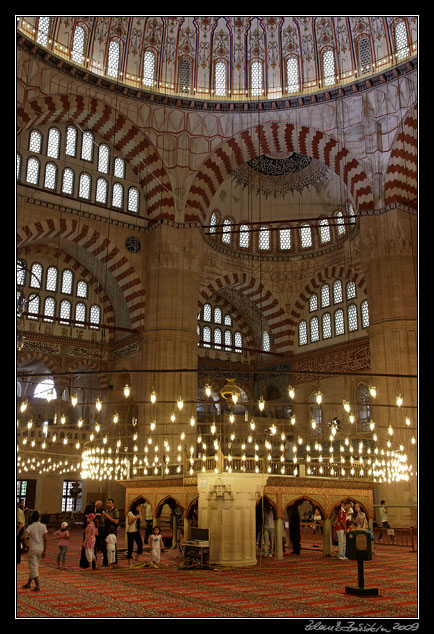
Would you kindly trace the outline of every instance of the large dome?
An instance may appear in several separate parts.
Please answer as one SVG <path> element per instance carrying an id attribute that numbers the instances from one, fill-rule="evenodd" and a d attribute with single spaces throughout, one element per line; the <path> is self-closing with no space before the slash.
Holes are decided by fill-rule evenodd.
<path id="1" fill-rule="evenodd" d="M 386 72 L 390 68 L 417 55 L 417 17 L 383 16 L 309 16 L 305 17 L 277 16 L 256 17 L 244 16 L 94 16 L 29 17 L 18 18 L 18 31 L 58 56 L 106 80 L 120 82 L 134 88 L 160 93 L 193 97 L 200 100 L 237 101 L 281 99 L 325 91 Z"/>

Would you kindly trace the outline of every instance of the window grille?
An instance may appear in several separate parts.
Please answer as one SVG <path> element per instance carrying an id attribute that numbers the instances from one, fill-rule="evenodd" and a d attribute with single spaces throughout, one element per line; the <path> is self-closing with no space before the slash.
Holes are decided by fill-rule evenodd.
<path id="1" fill-rule="evenodd" d="M 330 313 L 324 313 L 322 316 L 322 335 L 323 339 L 327 339 L 332 337 L 331 317 Z"/>
<path id="2" fill-rule="evenodd" d="M 84 173 L 80 175 L 79 186 L 79 194 L 78 192 L 79 197 L 85 199 L 89 199 L 90 197 L 91 179 L 89 175 L 85 173 Z"/>
<path id="3" fill-rule="evenodd" d="M 263 332 L 262 342 L 263 346 L 262 346 L 264 351 L 270 351 L 270 337 L 268 332 L 266 331 Z"/>
<path id="4" fill-rule="evenodd" d="M 90 309 L 90 321 L 91 323 L 90 328 L 95 329 L 99 329 L 100 323 L 100 319 L 101 311 L 99 306 L 97 305 L 92 305 Z"/>
<path id="5" fill-rule="evenodd" d="M 47 189 L 55 190 L 56 186 L 57 170 L 57 165 L 51 162 L 46 164 L 45 169 L 44 187 Z"/>
<path id="6" fill-rule="evenodd" d="M 369 327 L 369 317 L 368 302 L 367 300 L 363 300 L 361 304 L 361 310 L 362 328 L 366 328 Z"/>
<path id="7" fill-rule="evenodd" d="M 336 222 L 338 229 L 338 235 L 341 235 L 345 233 L 345 226 L 343 217 L 342 212 L 338 211 L 336 214 L 337 221 Z"/>
<path id="8" fill-rule="evenodd" d="M 25 262 L 22 260 L 17 260 L 17 285 L 24 285 L 25 283 L 26 270 L 25 266 Z"/>
<path id="9" fill-rule="evenodd" d="M 189 59 L 184 57 L 181 61 L 180 65 L 179 76 L 179 92 L 184 93 L 189 93 L 190 89 L 190 85 L 191 65 Z"/>
<path id="10" fill-rule="evenodd" d="M 40 165 L 38 160 L 32 157 L 30 157 L 27 162 L 26 178 L 26 182 L 31 184 L 38 185 L 39 179 L 39 173 Z"/>
<path id="11" fill-rule="evenodd" d="M 34 315 L 33 316 L 29 314 L 28 317 L 30 319 L 37 319 L 36 315 L 39 314 L 40 301 L 40 297 L 37 295 L 33 295 L 28 303 L 28 313 L 33 313 Z"/>
<path id="12" fill-rule="evenodd" d="M 72 61 L 79 64 L 83 64 L 84 60 L 85 31 L 82 26 L 78 25 L 75 30 L 74 34 L 72 50 L 71 57 Z"/>
<path id="13" fill-rule="evenodd" d="M 220 328 L 215 328 L 214 331 L 214 344 L 216 349 L 221 349 L 222 337 L 222 333 Z"/>
<path id="14" fill-rule="evenodd" d="M 221 324 L 222 322 L 222 313 L 220 308 L 219 307 L 215 307 L 214 310 L 214 323 Z"/>
<path id="15" fill-rule="evenodd" d="M 77 297 L 83 298 L 87 298 L 88 292 L 88 285 L 84 280 L 80 280 L 77 285 L 77 294 L 76 292 Z"/>
<path id="16" fill-rule="evenodd" d="M 30 135 L 29 140 L 29 148 L 28 148 L 30 152 L 41 153 L 42 147 L 42 135 L 39 131 L 35 130 L 33 130 Z"/>
<path id="17" fill-rule="evenodd" d="M 324 308 L 330 306 L 330 288 L 328 284 L 324 284 L 321 288 L 321 308 Z"/>
<path id="18" fill-rule="evenodd" d="M 409 54 L 409 50 L 407 34 L 406 26 L 404 20 L 399 20 L 401 21 L 396 22 L 394 29 L 396 57 L 397 61 L 400 61 L 406 58 Z"/>
<path id="19" fill-rule="evenodd" d="M 236 350 L 234 351 L 239 352 L 241 352 L 242 347 L 243 343 L 242 339 L 242 335 L 238 330 L 234 335 L 234 341 Z"/>
<path id="20" fill-rule="evenodd" d="M 319 341 L 320 336 L 319 333 L 319 321 L 317 317 L 312 317 L 310 321 L 310 336 L 311 342 L 314 342 Z"/>
<path id="21" fill-rule="evenodd" d="M 128 211 L 130 212 L 137 213 L 139 209 L 139 193 L 137 188 L 131 187 L 128 192 Z"/>
<path id="22" fill-rule="evenodd" d="M 317 310 L 318 308 L 318 296 L 314 294 L 314 295 L 311 296 L 309 300 L 309 311 L 312 312 Z"/>
<path id="23" fill-rule="evenodd" d="M 356 222 L 355 211 L 353 206 L 351 202 L 347 204 L 348 215 L 350 215 L 350 222 L 351 224 L 355 224 Z"/>
<path id="24" fill-rule="evenodd" d="M 300 346 L 308 344 L 307 343 L 307 324 L 304 320 L 299 323 L 299 344 Z"/>
<path id="25" fill-rule="evenodd" d="M 102 204 L 107 204 L 108 185 L 107 181 L 103 178 L 98 178 L 96 183 L 95 202 Z"/>
<path id="26" fill-rule="evenodd" d="M 51 266 L 47 268 L 46 280 L 46 284 L 45 289 L 48 291 L 52 292 L 56 292 L 57 288 L 57 284 L 58 274 L 57 268 L 55 266 Z"/>
<path id="27" fill-rule="evenodd" d="M 289 228 L 281 228 L 279 232 L 280 242 L 280 249 L 282 250 L 286 250 L 291 248 L 291 232 Z"/>
<path id="28" fill-rule="evenodd" d="M 66 132 L 66 138 L 65 155 L 74 157 L 76 156 L 77 138 L 77 132 L 76 128 L 72 126 L 68 126 Z"/>
<path id="29" fill-rule="evenodd" d="M 118 208 L 122 208 L 123 204 L 123 186 L 119 183 L 115 183 L 113 186 L 112 202 L 112 206 Z"/>
<path id="30" fill-rule="evenodd" d="M 211 322 L 211 305 L 209 304 L 205 304 L 203 310 L 203 320 L 209 322 Z"/>
<path id="31" fill-rule="evenodd" d="M 38 288 L 38 289 L 42 287 L 42 278 L 43 270 L 42 266 L 38 263 L 34 263 L 31 268 L 30 287 L 33 288 Z"/>
<path id="32" fill-rule="evenodd" d="M 323 52 L 322 57 L 322 64 L 324 85 L 327 86 L 335 84 L 335 64 L 333 51 L 330 49 L 328 49 Z"/>
<path id="33" fill-rule="evenodd" d="M 122 158 L 118 157 L 117 157 L 114 162 L 114 176 L 117 178 L 121 178 L 121 179 L 125 178 L 125 162 Z"/>
<path id="34" fill-rule="evenodd" d="M 358 45 L 359 71 L 360 75 L 366 75 L 372 71 L 372 61 L 371 52 L 370 41 L 368 36 L 363 36 L 358 39 Z"/>
<path id="35" fill-rule="evenodd" d="M 270 247 L 270 239 L 269 228 L 267 227 L 262 227 L 260 228 L 259 237 L 259 248 L 262 250 L 268 250 Z"/>
<path id="36" fill-rule="evenodd" d="M 39 17 L 38 26 L 37 43 L 42 45 L 46 47 L 48 45 L 48 41 L 50 26 L 50 17 L 43 16 L 45 17 Z"/>
<path id="37" fill-rule="evenodd" d="M 17 152 L 16 159 L 17 163 L 16 164 L 17 170 L 16 177 L 18 181 L 20 177 L 21 165 L 21 155 L 18 153 Z"/>
<path id="38" fill-rule="evenodd" d="M 82 496 L 80 492 L 78 495 L 72 495 L 71 490 L 75 488 L 78 484 L 81 488 L 81 482 L 65 480 L 63 484 L 62 501 L 62 512 L 67 512 L 78 511 L 78 512 L 82 510 Z"/>
<path id="39" fill-rule="evenodd" d="M 75 321 L 78 322 L 85 322 L 86 318 L 86 306 L 83 302 L 79 302 L 76 304 L 75 311 Z"/>
<path id="40" fill-rule="evenodd" d="M 357 308 L 355 304 L 351 304 L 348 308 L 348 326 L 349 332 L 353 332 L 357 330 L 358 330 L 358 323 Z"/>
<path id="41" fill-rule="evenodd" d="M 225 314 L 224 321 L 224 325 L 228 326 L 232 326 L 232 318 L 229 314 Z"/>
<path id="42" fill-rule="evenodd" d="M 61 319 L 59 323 L 61 324 L 65 324 L 69 325 L 69 321 L 62 321 L 65 320 L 70 320 L 71 318 L 71 303 L 70 301 L 65 299 L 61 301 L 60 308 L 60 317 Z"/>
<path id="43" fill-rule="evenodd" d="M 247 248 L 249 247 L 250 237 L 249 229 L 248 225 L 241 225 L 240 229 L 239 240 L 239 246 L 243 248 Z"/>
<path id="44" fill-rule="evenodd" d="M 356 286 L 355 282 L 348 282 L 346 286 L 346 296 L 347 300 L 356 298 Z"/>
<path id="45" fill-rule="evenodd" d="M 204 347 L 210 348 L 211 338 L 211 329 L 207 326 L 206 325 L 203 329 L 203 337 Z"/>
<path id="46" fill-rule="evenodd" d="M 290 56 L 287 61 L 287 88 L 288 92 L 298 92 L 300 88 L 299 83 L 299 77 L 298 60 L 296 56 Z"/>
<path id="47" fill-rule="evenodd" d="M 229 244 L 231 240 L 231 224 L 230 220 L 226 219 L 225 219 L 223 223 L 223 225 L 222 242 L 227 243 Z"/>
<path id="48" fill-rule="evenodd" d="M 338 309 L 335 313 L 334 315 L 335 327 L 335 335 L 338 336 L 344 334 L 345 330 L 344 323 L 344 313 L 342 309 Z"/>
<path id="49" fill-rule="evenodd" d="M 226 96 L 226 83 L 227 67 L 224 61 L 218 61 L 215 66 L 215 96 Z"/>
<path id="50" fill-rule="evenodd" d="M 119 41 L 115 40 L 111 40 L 109 47 L 108 60 L 107 74 L 112 77 L 117 77 L 118 75 L 120 63 L 120 45 Z"/>
<path id="51" fill-rule="evenodd" d="M 228 330 L 225 330 L 224 336 L 225 340 L 225 350 L 227 351 L 231 351 L 232 349 L 232 332 Z"/>
<path id="52" fill-rule="evenodd" d="M 90 131 L 83 132 L 82 140 L 81 159 L 92 162 L 93 158 L 93 135 Z"/>
<path id="53" fill-rule="evenodd" d="M 61 292 L 65 294 L 72 294 L 73 274 L 71 270 L 67 269 L 65 269 L 62 274 L 62 277 Z"/>
<path id="54" fill-rule="evenodd" d="M 145 85 L 149 86 L 153 86 L 154 82 L 155 64 L 155 54 L 151 51 L 146 51 L 144 57 L 143 83 Z"/>
<path id="55" fill-rule="evenodd" d="M 253 61 L 251 67 L 251 96 L 260 96 L 262 93 L 263 84 L 262 71 L 262 65 L 260 61 Z"/>
<path id="56" fill-rule="evenodd" d="M 335 280 L 333 284 L 333 303 L 336 304 L 340 303 L 343 301 L 342 282 L 339 280 Z"/>
<path id="57" fill-rule="evenodd" d="M 44 303 L 44 321 L 49 322 L 53 322 L 52 316 L 53 318 L 55 314 L 55 299 L 52 297 L 46 297 Z"/>
<path id="58" fill-rule="evenodd" d="M 103 144 L 99 146 L 98 153 L 98 171 L 103 173 L 108 174 L 109 170 L 109 158 L 110 154 L 108 145 Z"/>
<path id="59" fill-rule="evenodd" d="M 214 233 L 216 232 L 216 228 L 215 226 L 217 222 L 217 217 L 215 213 L 214 212 L 211 216 L 210 223 L 210 233 Z"/>
<path id="60" fill-rule="evenodd" d="M 64 173 L 63 171 L 62 186 L 62 193 L 71 195 L 73 194 L 74 176 L 74 171 L 70 168 L 65 168 Z"/>
<path id="61" fill-rule="evenodd" d="M 324 219 L 320 221 L 320 238 L 322 243 L 330 242 L 331 238 L 330 231 L 328 220 Z"/>
<path id="62" fill-rule="evenodd" d="M 60 151 L 60 131 L 56 128 L 50 128 L 48 135 L 47 152 L 47 157 L 58 159 Z"/>
<path id="63" fill-rule="evenodd" d="M 300 228 L 300 232 L 301 242 L 302 248 L 307 248 L 312 246 L 312 244 L 311 227 L 308 225 L 304 225 Z"/>

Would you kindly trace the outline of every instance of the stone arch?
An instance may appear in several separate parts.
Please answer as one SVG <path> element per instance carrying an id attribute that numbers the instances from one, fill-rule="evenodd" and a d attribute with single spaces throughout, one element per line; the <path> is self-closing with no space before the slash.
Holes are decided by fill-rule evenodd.
<path id="1" fill-rule="evenodd" d="M 143 316 L 145 301 L 145 293 L 141 280 L 126 256 L 122 254 L 119 248 L 101 233 L 74 218 L 58 218 L 44 220 L 19 228 L 17 234 L 17 249 L 35 243 L 44 243 L 56 240 L 67 246 L 72 245 L 81 247 L 97 263 L 102 266 L 105 279 L 97 280 L 101 283 L 106 282 L 105 292 L 107 292 L 107 282 L 110 274 L 119 291 L 119 300 L 124 302 L 129 318 L 129 323 L 132 329 L 140 329 L 143 324 Z M 112 305 L 116 307 L 116 302 L 112 300 Z"/>
<path id="2" fill-rule="evenodd" d="M 175 206 L 169 178 L 157 150 L 139 127 L 133 123 L 123 114 L 99 99 L 82 95 L 59 94 L 39 97 L 17 108 L 17 134 L 21 133 L 26 129 L 49 123 L 62 122 L 75 124 L 99 134 L 119 152 L 131 166 L 138 179 L 145 196 L 147 216 L 151 218 L 165 218 L 174 220 Z"/>
<path id="3" fill-rule="evenodd" d="M 305 495 L 299 495 L 293 499 L 285 501 L 285 506 L 282 510 L 284 516 L 288 508 L 297 502 L 301 503 L 305 500 L 309 501 L 315 506 L 319 508 L 322 518 L 326 518 L 327 516 L 326 512 L 322 503 L 315 499 L 315 496 Z"/>
<path id="4" fill-rule="evenodd" d="M 279 353 L 289 352 L 290 346 L 290 336 L 287 328 L 290 322 L 278 301 L 264 285 L 245 273 L 231 273 L 214 280 L 201 290 L 198 302 L 198 312 L 200 311 L 204 303 L 212 298 L 214 294 L 218 295 L 223 291 L 236 292 L 259 316 L 259 320 L 264 320 L 271 335 L 275 351 Z M 244 322 L 252 324 L 258 317 L 252 313 L 250 321 L 246 313 L 244 317 Z M 250 331 L 254 332 L 254 328 L 250 324 Z"/>
<path id="5" fill-rule="evenodd" d="M 415 105 L 401 124 L 393 142 L 389 160 L 386 171 L 384 188 L 385 204 L 400 203 L 411 207 L 417 209 L 418 162 L 417 115 L 417 105 Z"/>
<path id="6" fill-rule="evenodd" d="M 213 197 L 218 188 L 231 173 L 249 160 L 264 153 L 295 152 L 308 155 L 319 160 L 332 170 L 345 182 L 358 210 L 367 209 L 373 207 L 373 193 L 368 179 L 359 162 L 335 139 L 319 130 L 288 122 L 270 122 L 241 132 L 218 147 L 214 153 L 208 157 L 192 183 L 186 205 L 185 221 L 204 221 Z"/>
<path id="7" fill-rule="evenodd" d="M 28 351 L 24 350 L 17 352 L 17 370 L 24 367 L 27 362 L 40 362 L 47 368 L 54 383 L 58 397 L 59 397 L 62 392 L 64 387 L 62 382 L 58 380 L 56 374 L 62 371 L 61 362 L 61 358 L 36 351 Z M 25 375 L 17 378 L 20 380 L 25 381 Z M 44 377 L 38 377 L 38 382 L 40 382 Z"/>
<path id="8" fill-rule="evenodd" d="M 155 512 L 155 517 L 160 517 L 162 508 L 164 507 L 164 505 L 168 504 L 172 510 L 178 506 L 180 506 L 184 508 L 184 505 L 177 500 L 174 496 L 170 495 L 167 495 L 161 499 L 157 504 Z"/>
<path id="9" fill-rule="evenodd" d="M 340 507 L 343 502 L 348 501 L 353 503 L 358 503 L 361 507 L 362 511 L 365 512 L 367 520 L 375 518 L 371 516 L 370 509 L 367 503 L 362 501 L 358 498 L 353 495 L 355 494 L 350 494 L 339 498 L 341 499 L 336 499 L 332 505 L 329 517 L 333 519 L 336 508 Z"/>

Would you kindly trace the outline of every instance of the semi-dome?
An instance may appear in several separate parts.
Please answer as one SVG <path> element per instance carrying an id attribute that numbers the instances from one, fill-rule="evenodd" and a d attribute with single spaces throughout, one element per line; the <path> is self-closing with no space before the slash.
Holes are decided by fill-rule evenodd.
<path id="1" fill-rule="evenodd" d="M 281 99 L 324 91 L 385 72 L 393 66 L 410 59 L 417 54 L 417 17 L 383 16 L 156 16 L 25 16 L 17 19 L 19 32 L 60 57 L 102 78 L 122 83 L 138 89 L 171 95 L 187 96 L 202 100 L 235 101 Z"/>

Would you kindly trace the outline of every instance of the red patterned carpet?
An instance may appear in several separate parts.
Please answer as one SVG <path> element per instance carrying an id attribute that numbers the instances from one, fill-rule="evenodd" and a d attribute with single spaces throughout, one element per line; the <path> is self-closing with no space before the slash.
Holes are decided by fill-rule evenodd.
<path id="1" fill-rule="evenodd" d="M 144 566 L 131 569 L 120 554 L 118 569 L 89 571 L 79 568 L 81 541 L 81 531 L 74 530 L 68 550 L 66 570 L 58 570 L 56 566 L 57 542 L 50 536 L 47 556 L 40 566 L 41 592 L 21 588 L 27 579 L 28 568 L 25 554 L 17 568 L 16 618 L 183 618 L 188 619 L 245 618 L 321 618 L 392 619 L 418 618 L 417 581 L 417 554 L 404 547 L 377 546 L 372 562 L 365 562 L 365 587 L 378 587 L 379 596 L 359 597 L 345 593 L 345 586 L 357 586 L 357 563 L 352 561 L 338 561 L 335 557 L 325 558 L 314 550 L 302 550 L 300 558 L 285 553 L 283 561 L 260 557 L 256 566 L 245 568 L 184 569 L 178 551 L 169 549 L 162 556 L 161 567 L 157 569 L 146 566 L 149 556 L 146 552 L 143 557 Z M 117 543 L 123 546 L 125 537 L 120 530 Z"/>

